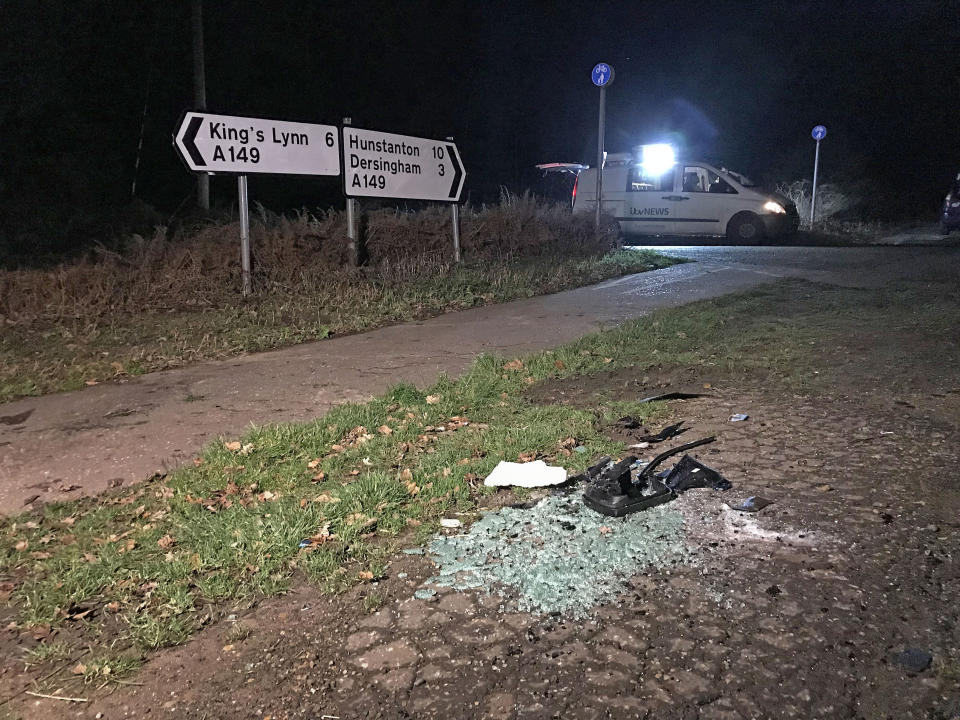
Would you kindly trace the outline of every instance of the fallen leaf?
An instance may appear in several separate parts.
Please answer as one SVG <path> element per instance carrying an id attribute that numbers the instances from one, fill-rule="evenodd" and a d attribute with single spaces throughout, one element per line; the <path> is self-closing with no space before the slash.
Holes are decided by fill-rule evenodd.
<path id="1" fill-rule="evenodd" d="M 113 613 L 118 613 L 120 609 L 120 604 L 117 600 L 112 602 L 108 603 L 104 606 L 106 611 Z"/>
<path id="2" fill-rule="evenodd" d="M 612 528 L 608 526 L 601 526 L 599 529 L 600 534 L 605 536 L 610 534 L 612 532 Z"/>
<path id="3" fill-rule="evenodd" d="M 401 471 L 400 478 L 405 481 L 411 481 L 413 476 L 412 472 L 409 468 L 405 468 Z"/>
<path id="4" fill-rule="evenodd" d="M 61 519 L 60 523 L 64 525 L 71 526 L 75 524 L 75 518 L 72 516 L 68 516 Z"/>
<path id="5" fill-rule="evenodd" d="M 239 452 L 243 446 L 241 442 L 237 441 L 233 441 L 231 442 L 225 442 L 224 447 L 228 450 L 234 452 Z"/>
<path id="6" fill-rule="evenodd" d="M 440 396 L 434 395 L 427 395 L 426 398 L 426 403 L 431 405 L 439 403 L 441 399 Z"/>
<path id="7" fill-rule="evenodd" d="M 204 459 L 199 457 L 197 457 L 193 459 L 193 464 L 197 467 L 201 467 L 204 463 Z"/>
<path id="8" fill-rule="evenodd" d="M 612 358 L 606 357 L 603 359 L 603 363 L 608 364 L 612 362 Z"/>
<path id="9" fill-rule="evenodd" d="M 158 546 L 164 549 L 168 549 L 174 545 L 176 541 L 171 535 L 167 534 L 156 541 Z"/>
<path id="10" fill-rule="evenodd" d="M 22 552 L 26 550 L 29 546 L 29 542 L 26 540 L 22 540 L 16 543 L 15 548 L 17 551 Z"/>
<path id="11" fill-rule="evenodd" d="M 299 507 L 302 508 L 306 507 L 309 501 L 305 498 L 301 498 L 300 502 L 299 503 Z"/>
<path id="12" fill-rule="evenodd" d="M 89 563 L 95 563 L 99 562 L 99 559 L 91 553 L 87 552 L 82 557 Z"/>
<path id="13" fill-rule="evenodd" d="M 517 462 L 521 463 L 525 463 L 533 461 L 537 459 L 537 452 L 533 451 L 529 451 L 520 453 L 517 458 Z"/>
<path id="14" fill-rule="evenodd" d="M 389 425 L 384 424 L 379 427 L 378 430 L 379 433 L 385 435 L 390 435 L 393 433 L 393 429 L 388 426 Z"/>
<path id="15" fill-rule="evenodd" d="M 523 362 L 519 358 L 508 362 L 504 364 L 503 369 L 510 371 L 519 370 L 524 368 Z"/>
<path id="16" fill-rule="evenodd" d="M 327 503 L 331 504 L 335 503 L 340 502 L 340 498 L 332 496 L 327 493 L 322 493 L 313 499 L 314 502 L 323 503 Z"/>
<path id="17" fill-rule="evenodd" d="M 228 644 L 223 646 L 222 651 L 225 652 L 229 652 L 233 651 L 235 646 L 232 644 Z"/>
<path id="18" fill-rule="evenodd" d="M 117 375 L 126 373 L 125 368 L 123 364 L 119 362 L 112 362 L 111 365 L 115 371 Z"/>
<path id="19" fill-rule="evenodd" d="M 244 455 L 249 455 L 253 451 L 254 447 L 254 443 L 247 443 L 242 446 L 240 450 L 239 454 Z"/>
<path id="20" fill-rule="evenodd" d="M 307 467 L 310 469 L 315 469 L 321 462 L 321 458 L 317 458 L 307 463 Z"/>
<path id="21" fill-rule="evenodd" d="M 370 571 L 362 571 L 358 573 L 358 579 L 366 581 L 372 581 L 374 578 L 374 574 Z"/>
<path id="22" fill-rule="evenodd" d="M 82 663 L 78 663 L 71 668 L 71 673 L 75 675 L 84 675 L 87 671 L 87 666 Z"/>
<path id="23" fill-rule="evenodd" d="M 314 482 L 320 482 L 324 480 L 326 476 L 324 471 L 320 471 L 310 479 Z"/>
<path id="24" fill-rule="evenodd" d="M 555 369 L 559 370 L 563 370 L 565 366 L 563 362 L 559 360 L 556 360 L 554 364 Z"/>
<path id="25" fill-rule="evenodd" d="M 94 386 L 100 384 L 95 380 L 91 379 L 85 381 L 85 385 L 88 386 Z"/>
<path id="26" fill-rule="evenodd" d="M 450 467 L 444 467 L 442 471 L 442 476 L 445 477 L 449 477 L 452 473 L 452 471 Z"/>

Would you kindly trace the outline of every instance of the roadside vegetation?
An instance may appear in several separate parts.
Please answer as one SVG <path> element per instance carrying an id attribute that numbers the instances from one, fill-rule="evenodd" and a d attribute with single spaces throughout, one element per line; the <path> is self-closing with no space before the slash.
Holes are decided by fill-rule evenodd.
<path id="1" fill-rule="evenodd" d="M 184 642 L 200 628 L 263 597 L 285 592 L 293 583 L 308 582 L 329 593 L 385 575 L 390 556 L 401 547 L 422 543 L 438 529 L 440 518 L 459 514 L 468 520 L 491 492 L 481 481 L 500 460 L 543 460 L 578 472 L 600 455 L 624 452 L 606 433 L 607 426 L 623 414 L 654 420 L 665 411 L 661 404 L 603 397 L 590 409 L 532 402 L 524 392 L 539 382 L 634 367 L 638 375 L 690 370 L 731 382 L 768 378 L 795 393 L 816 392 L 829 377 L 828 355 L 859 333 L 900 326 L 949 341 L 960 317 L 958 302 L 918 291 L 867 291 L 818 286 L 797 281 L 661 312 L 552 350 L 512 359 L 481 355 L 461 379 L 442 378 L 428 389 L 402 384 L 368 403 L 343 405 L 312 422 L 254 428 L 243 437 L 220 439 L 178 472 L 94 498 L 54 504 L 0 523 L 0 600 L 7 605 L 2 621 L 36 638 L 29 662 L 73 666 L 76 677 L 104 682 L 115 667 L 132 671 L 148 650 Z"/>
<path id="2" fill-rule="evenodd" d="M 616 252 L 614 235 L 595 232 L 590 218 L 576 217 L 560 206 L 505 194 L 500 204 L 462 212 L 463 265 L 452 263 L 449 210 L 434 207 L 416 212 L 373 210 L 366 215 L 365 243 L 359 268 L 349 263 L 343 212 L 276 216 L 262 209 L 252 225 L 254 297 L 241 298 L 237 221 L 212 224 L 172 233 L 160 226 L 151 238 L 134 236 L 119 253 L 101 248 L 94 256 L 52 269 L 0 271 L 0 401 L 69 389 L 200 361 L 270 349 L 481 305 L 559 291 L 616 276 L 663 267 L 676 262 L 650 253 Z"/>

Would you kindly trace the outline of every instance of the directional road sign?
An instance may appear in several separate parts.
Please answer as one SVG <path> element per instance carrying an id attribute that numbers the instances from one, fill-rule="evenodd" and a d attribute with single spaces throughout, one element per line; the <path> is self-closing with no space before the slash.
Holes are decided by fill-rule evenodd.
<path id="1" fill-rule="evenodd" d="M 189 112 L 184 117 L 175 136 L 175 145 L 186 164 L 193 171 L 211 173 L 328 175 L 335 176 L 340 175 L 339 131 L 335 126 Z"/>
<path id="2" fill-rule="evenodd" d="M 826 127 L 822 125 L 818 125 L 813 128 L 811 135 L 813 139 L 819 141 L 825 138 L 827 131 Z"/>
<path id="3" fill-rule="evenodd" d="M 612 82 L 614 75 L 614 70 L 608 63 L 599 63 L 593 68 L 591 75 L 593 83 L 600 88 L 608 85 Z"/>
<path id="4" fill-rule="evenodd" d="M 455 202 L 459 200 L 465 180 L 465 173 L 456 145 L 451 141 L 442 141 L 353 128 L 343 127 L 343 162 L 345 195 L 352 197 L 378 197 Z"/>

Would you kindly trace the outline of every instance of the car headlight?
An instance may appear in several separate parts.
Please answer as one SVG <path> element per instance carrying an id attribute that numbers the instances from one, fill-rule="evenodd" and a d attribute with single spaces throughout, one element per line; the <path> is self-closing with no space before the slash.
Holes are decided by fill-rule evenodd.
<path id="1" fill-rule="evenodd" d="M 786 210 L 781 204 L 774 201 L 769 201 L 764 204 L 763 208 L 767 211 L 772 213 L 781 214 L 785 214 Z"/>

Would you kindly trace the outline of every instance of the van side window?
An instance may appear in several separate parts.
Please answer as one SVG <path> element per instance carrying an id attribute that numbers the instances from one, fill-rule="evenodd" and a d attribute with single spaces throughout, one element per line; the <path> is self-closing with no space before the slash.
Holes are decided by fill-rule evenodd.
<path id="1" fill-rule="evenodd" d="M 727 182 L 716 173 L 708 170 L 706 172 L 706 178 L 708 182 L 706 191 L 711 193 L 730 194 L 738 194 L 736 190 Z"/>
<path id="2" fill-rule="evenodd" d="M 697 166 L 687 166 L 684 168 L 682 190 L 684 192 L 707 192 L 710 185 L 709 176 L 709 171 L 705 168 Z"/>
<path id="3" fill-rule="evenodd" d="M 673 167 L 660 175 L 651 175 L 646 172 L 643 166 L 639 165 L 635 165 L 630 168 L 628 178 L 626 192 L 670 192 L 673 190 L 674 173 Z"/>

